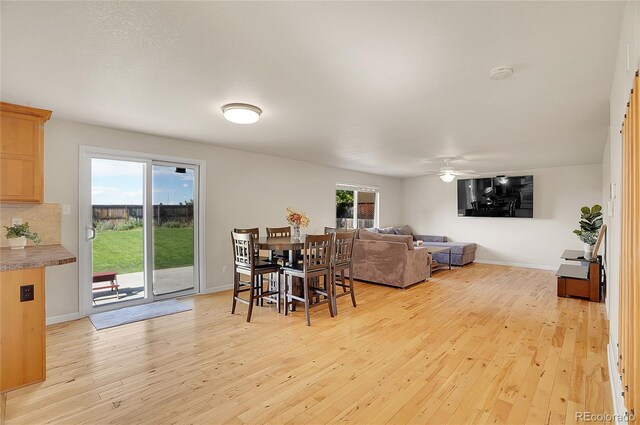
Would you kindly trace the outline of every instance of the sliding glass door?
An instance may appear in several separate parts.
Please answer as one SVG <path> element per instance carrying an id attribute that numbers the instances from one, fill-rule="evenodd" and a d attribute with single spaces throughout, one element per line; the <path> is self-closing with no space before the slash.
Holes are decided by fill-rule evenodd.
<path id="1" fill-rule="evenodd" d="M 153 171 L 153 252 L 154 256 L 153 267 L 153 291 L 156 296 L 171 294 L 193 289 L 197 278 L 196 274 L 194 250 L 197 243 L 195 229 L 197 222 L 194 215 L 195 183 L 196 169 L 182 164 L 160 164 L 154 163 L 152 167 Z"/>
<path id="2" fill-rule="evenodd" d="M 83 282 L 81 296 L 86 313 L 109 310 L 125 306 L 146 303 L 165 298 L 191 294 L 199 291 L 199 185 L 199 164 L 156 160 L 152 157 L 145 158 L 140 154 L 129 157 L 118 154 L 83 152 L 81 163 L 81 189 L 84 193 L 80 206 L 81 222 L 81 273 Z"/>
<path id="3" fill-rule="evenodd" d="M 98 306 L 121 303 L 132 300 L 145 298 L 146 292 L 144 262 L 144 236 L 145 232 L 144 213 L 145 174 L 147 164 L 143 162 L 98 158 L 91 158 L 91 203 L 92 227 L 90 237 L 92 241 L 92 286 L 91 297 L 93 305 Z"/>

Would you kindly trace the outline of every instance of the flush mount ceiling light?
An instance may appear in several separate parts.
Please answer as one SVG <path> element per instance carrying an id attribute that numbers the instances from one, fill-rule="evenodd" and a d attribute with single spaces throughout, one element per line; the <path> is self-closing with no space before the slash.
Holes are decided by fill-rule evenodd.
<path id="1" fill-rule="evenodd" d="M 495 177 L 499 183 L 504 185 L 508 183 L 509 179 L 507 176 L 503 175 L 499 175 Z"/>
<path id="2" fill-rule="evenodd" d="M 231 103 L 223 106 L 222 109 L 225 119 L 231 122 L 239 124 L 251 124 L 258 121 L 262 112 L 260 108 L 249 104 L 239 103 Z"/>
<path id="3" fill-rule="evenodd" d="M 508 66 L 500 66 L 493 69 L 489 72 L 489 75 L 492 80 L 499 80 L 507 78 L 512 75 L 514 71 L 512 67 Z"/>
<path id="4" fill-rule="evenodd" d="M 439 176 L 442 181 L 447 183 L 451 182 L 455 179 L 455 175 L 449 170 L 446 170 Z"/>

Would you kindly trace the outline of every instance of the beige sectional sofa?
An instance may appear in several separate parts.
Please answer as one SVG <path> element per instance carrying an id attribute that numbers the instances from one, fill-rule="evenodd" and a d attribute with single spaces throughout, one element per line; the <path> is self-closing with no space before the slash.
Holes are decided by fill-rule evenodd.
<path id="1" fill-rule="evenodd" d="M 403 288 L 428 279 L 431 271 L 431 256 L 426 249 L 419 247 L 414 247 L 412 236 L 380 234 L 360 229 L 355 240 L 353 255 L 354 275 L 355 279 Z"/>

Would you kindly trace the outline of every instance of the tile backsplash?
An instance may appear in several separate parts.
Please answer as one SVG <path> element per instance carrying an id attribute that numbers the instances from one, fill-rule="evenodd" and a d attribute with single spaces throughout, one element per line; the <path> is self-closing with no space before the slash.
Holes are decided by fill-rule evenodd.
<path id="1" fill-rule="evenodd" d="M 23 223 L 28 222 L 32 231 L 38 233 L 43 245 L 47 245 L 60 244 L 61 236 L 61 204 L 0 204 L 0 226 L 11 226 L 12 218 L 21 218 Z M 4 227 L 0 227 L 1 232 L 0 243 L 0 247 L 8 247 L 8 242 L 5 236 L 6 230 Z M 28 246 L 34 245 L 31 241 L 27 241 Z"/>

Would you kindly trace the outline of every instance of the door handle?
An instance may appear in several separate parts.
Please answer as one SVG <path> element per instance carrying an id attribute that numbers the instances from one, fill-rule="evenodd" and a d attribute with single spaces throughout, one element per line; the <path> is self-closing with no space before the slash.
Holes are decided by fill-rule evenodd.
<path id="1" fill-rule="evenodd" d="M 88 240 L 94 240 L 96 237 L 96 229 L 94 227 L 88 226 L 87 229 L 88 230 L 91 232 L 91 236 L 88 237 Z"/>

